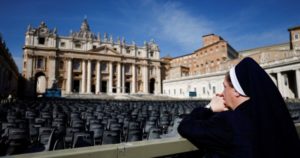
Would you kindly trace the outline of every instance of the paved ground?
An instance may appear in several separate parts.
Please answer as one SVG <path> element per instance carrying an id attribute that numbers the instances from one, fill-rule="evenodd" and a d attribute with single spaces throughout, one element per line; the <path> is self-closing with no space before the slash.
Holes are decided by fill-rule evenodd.
<path id="1" fill-rule="evenodd" d="M 112 95 L 106 94 L 72 94 L 70 95 L 66 95 L 65 98 L 71 98 L 81 99 L 79 98 L 86 99 L 108 99 L 125 100 L 179 100 L 179 99 L 166 96 L 160 95 L 142 94 L 110 94 Z"/>

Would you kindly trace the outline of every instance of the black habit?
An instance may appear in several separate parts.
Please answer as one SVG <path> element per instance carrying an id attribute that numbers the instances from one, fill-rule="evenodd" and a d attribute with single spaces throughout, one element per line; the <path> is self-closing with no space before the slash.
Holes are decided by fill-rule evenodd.
<path id="1" fill-rule="evenodd" d="M 178 131 L 181 136 L 186 138 L 191 142 L 208 157 L 212 157 L 216 158 L 220 157 L 241 158 L 300 158 L 300 142 L 295 127 L 287 109 L 286 105 L 279 91 L 276 86 L 265 71 L 252 59 L 248 57 L 240 62 L 235 68 L 235 73 L 239 83 L 246 96 L 251 98 L 240 105 L 234 110 L 217 113 L 213 113 L 210 109 L 199 107 L 195 109 L 183 119 L 178 128 Z"/>

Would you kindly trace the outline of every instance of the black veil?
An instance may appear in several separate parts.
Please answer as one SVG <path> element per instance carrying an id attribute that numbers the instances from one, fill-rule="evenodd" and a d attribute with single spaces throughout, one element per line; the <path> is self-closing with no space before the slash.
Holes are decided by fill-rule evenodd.
<path id="1" fill-rule="evenodd" d="M 251 111 L 253 115 L 253 118 L 256 131 L 255 134 L 255 142 L 256 157 L 272 158 L 279 157 L 283 158 L 296 157 L 300 157 L 299 153 L 300 149 L 300 142 L 293 122 L 290 116 L 289 112 L 285 103 L 278 89 L 269 76 L 252 58 L 246 57 L 235 67 L 235 72 L 239 83 L 244 91 L 246 95 L 250 97 L 251 107 Z"/>

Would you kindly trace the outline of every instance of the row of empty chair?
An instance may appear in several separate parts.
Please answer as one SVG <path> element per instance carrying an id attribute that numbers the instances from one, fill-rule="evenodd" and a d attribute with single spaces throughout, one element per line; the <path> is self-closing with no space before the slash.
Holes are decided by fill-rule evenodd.
<path id="1" fill-rule="evenodd" d="M 164 137 L 168 137 L 176 135 L 181 116 L 190 113 L 196 106 L 204 106 L 207 102 L 193 101 L 124 101 L 102 100 L 64 100 L 66 99 L 46 100 L 42 99 L 40 100 L 21 100 L 13 103 L 2 105 L 0 108 L 1 137 L 0 138 L 0 155 L 7 155 L 41 151 L 62 149 L 105 144 L 112 144 L 142 140 L 157 139 Z"/>

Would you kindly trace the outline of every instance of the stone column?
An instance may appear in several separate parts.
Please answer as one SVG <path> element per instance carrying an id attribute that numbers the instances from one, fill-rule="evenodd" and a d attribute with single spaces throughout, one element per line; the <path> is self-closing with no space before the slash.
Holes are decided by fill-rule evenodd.
<path id="1" fill-rule="evenodd" d="M 155 88 L 156 94 L 161 94 L 161 71 L 160 67 L 155 67 L 156 71 L 155 70 L 156 76 L 155 83 L 156 81 L 155 85 Z"/>
<path id="2" fill-rule="evenodd" d="M 284 80 L 283 76 L 281 72 L 278 72 L 277 75 L 277 85 L 280 92 L 283 97 L 285 97 L 284 94 L 285 96 L 284 91 Z"/>
<path id="3" fill-rule="evenodd" d="M 48 61 L 49 59 L 48 66 L 49 73 L 48 77 L 49 75 L 48 84 L 48 88 L 52 88 L 54 81 L 55 83 L 56 77 L 56 62 L 57 64 L 56 59 L 57 58 L 53 56 L 49 56 Z"/>
<path id="4" fill-rule="evenodd" d="M 296 84 L 297 88 L 296 86 L 297 92 L 297 98 L 300 99 L 300 69 L 297 69 L 295 75 L 296 73 L 295 77 L 296 75 Z"/>
<path id="5" fill-rule="evenodd" d="M 109 62 L 109 80 L 108 84 L 109 82 L 108 89 L 108 93 L 112 93 L 113 81 L 113 66 L 112 62 Z"/>
<path id="6" fill-rule="evenodd" d="M 148 66 L 146 65 L 144 65 L 143 68 L 143 89 L 144 93 L 148 94 L 149 92 L 149 77 L 147 76 L 149 76 L 148 72 L 149 74 L 148 70 Z"/>
<path id="7" fill-rule="evenodd" d="M 122 86 L 122 93 L 125 93 L 125 64 L 122 64 L 121 68 L 122 67 L 121 75 L 122 79 L 122 84 L 121 82 Z"/>
<path id="8" fill-rule="evenodd" d="M 26 79 L 30 79 L 32 76 L 32 71 L 33 63 L 33 59 L 31 55 L 27 55 L 26 71 Z"/>
<path id="9" fill-rule="evenodd" d="M 72 59 L 68 59 L 68 65 L 67 74 L 66 93 L 71 93 L 72 91 Z"/>
<path id="10" fill-rule="evenodd" d="M 117 65 L 117 93 L 120 93 L 121 91 L 121 74 L 122 76 L 121 71 L 121 63 L 118 62 Z"/>
<path id="11" fill-rule="evenodd" d="M 85 93 L 86 91 L 86 61 L 84 60 L 82 60 L 82 79 L 81 83 L 82 81 L 81 86 L 82 86 L 81 89 L 81 93 Z"/>
<path id="12" fill-rule="evenodd" d="M 91 70 L 92 72 L 91 67 L 91 60 L 88 60 L 87 71 L 87 93 L 91 93 L 91 73 L 92 75 Z"/>
<path id="13" fill-rule="evenodd" d="M 136 74 L 137 76 L 136 72 L 136 68 L 135 64 L 132 64 L 132 84 L 131 89 L 132 87 L 131 92 L 132 93 L 136 93 L 136 76 L 137 78 Z"/>
<path id="14" fill-rule="evenodd" d="M 272 80 L 276 86 L 278 86 L 276 80 L 276 79 L 271 73 L 267 75 L 269 75 L 269 76 Z"/>
<path id="15" fill-rule="evenodd" d="M 97 61 L 96 70 L 96 94 L 99 94 L 100 92 L 101 78 L 101 66 L 100 61 Z"/>

